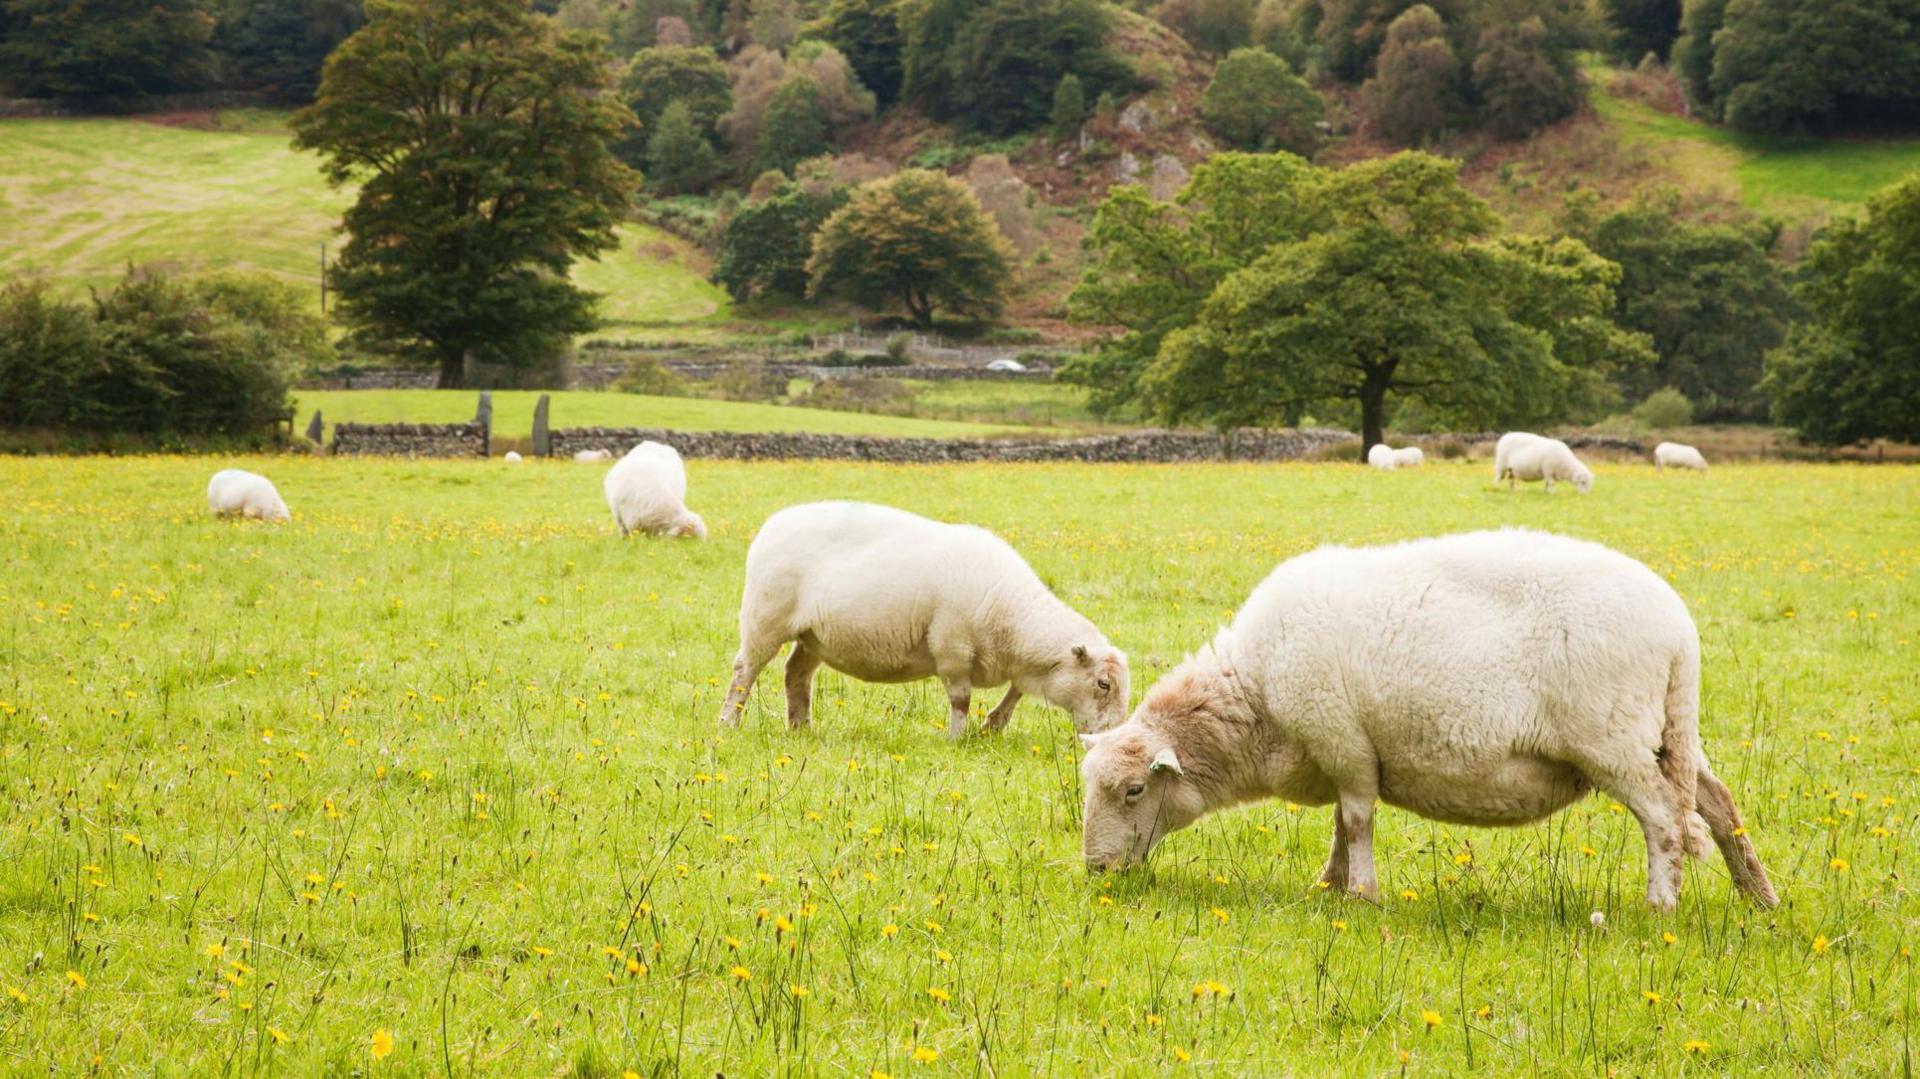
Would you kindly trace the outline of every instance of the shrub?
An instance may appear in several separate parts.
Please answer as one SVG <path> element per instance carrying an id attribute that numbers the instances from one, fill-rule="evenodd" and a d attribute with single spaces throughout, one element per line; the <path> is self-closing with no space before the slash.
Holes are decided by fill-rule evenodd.
<path id="1" fill-rule="evenodd" d="M 1367 118 L 1380 133 L 1397 142 L 1415 144 L 1437 137 L 1460 120 L 1465 110 L 1459 92 L 1460 70 L 1439 15 L 1423 3 L 1407 10 L 1388 29 L 1386 42 L 1379 56 L 1376 76 L 1363 86 L 1362 107 Z"/>
<path id="2" fill-rule="evenodd" d="M 909 361 L 908 353 L 913 341 L 912 335 L 907 333 L 896 333 L 889 337 L 886 344 L 886 356 L 897 365 L 905 365 Z"/>
<path id="3" fill-rule="evenodd" d="M 1682 392 L 1672 387 L 1666 387 L 1651 394 L 1632 410 L 1634 418 L 1652 429 L 1661 430 L 1683 427 L 1691 423 L 1693 416 L 1693 405 Z"/>
<path id="4" fill-rule="evenodd" d="M 1200 101 L 1200 115 L 1212 129 L 1239 148 L 1265 150 L 1282 149 L 1302 154 L 1310 153 L 1319 140 L 1316 124 L 1324 115 L 1324 102 L 1281 59 L 1258 47 L 1236 50 L 1221 63 Z"/>
<path id="5" fill-rule="evenodd" d="M 644 353 L 629 357 L 625 363 L 625 369 L 611 384 L 611 388 L 619 392 L 660 396 L 683 396 L 687 390 L 686 379 L 666 366 L 658 357 Z"/>
<path id="6" fill-rule="evenodd" d="M 711 383 L 712 390 L 718 396 L 727 400 L 763 403 L 785 397 L 788 391 L 788 379 L 760 364 L 741 359 L 729 364 Z"/>
<path id="7" fill-rule="evenodd" d="M 1087 117 L 1087 106 L 1083 86 L 1079 77 L 1070 72 L 1061 78 L 1055 89 L 1050 114 L 1051 126 L 1057 135 L 1065 136 L 1078 129 Z"/>
<path id="8" fill-rule="evenodd" d="M 1496 25 L 1482 33 L 1472 67 L 1472 84 L 1480 99 L 1481 122 L 1498 137 L 1519 139 L 1572 114 L 1579 106 L 1584 94 L 1570 53 L 1552 46 L 1545 23 L 1537 15 L 1512 24 Z"/>
<path id="9" fill-rule="evenodd" d="M 913 407 L 913 390 L 895 380 L 875 377 L 827 378 L 814 385 L 806 395 L 794 402 L 808 407 L 833 410 L 896 415 L 907 415 Z"/>

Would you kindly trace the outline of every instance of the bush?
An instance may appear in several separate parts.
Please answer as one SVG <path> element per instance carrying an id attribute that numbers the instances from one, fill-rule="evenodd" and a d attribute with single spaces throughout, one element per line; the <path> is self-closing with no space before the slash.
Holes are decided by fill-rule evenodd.
<path id="1" fill-rule="evenodd" d="M 1082 83 L 1076 75 L 1069 73 L 1064 75 L 1056 86 L 1050 112 L 1050 122 L 1056 135 L 1065 136 L 1077 130 L 1087 117 L 1087 105 Z"/>
<path id="2" fill-rule="evenodd" d="M 760 172 L 775 170 L 786 172 L 793 170 L 800 162 L 828 152 L 827 122 L 818 85 L 809 78 L 795 78 L 786 82 L 777 90 L 767 106 L 754 150 L 754 169 Z"/>
<path id="3" fill-rule="evenodd" d="M 1482 33 L 1472 67 L 1472 84 L 1480 99 L 1481 122 L 1498 137 L 1519 139 L 1573 114 L 1582 102 L 1583 92 L 1571 53 L 1553 46 L 1544 22 L 1536 16 L 1515 23 L 1495 26 Z"/>
<path id="4" fill-rule="evenodd" d="M 283 417 L 294 371 L 319 364 L 329 356 L 324 323 L 304 309 L 302 296 L 290 287 L 262 278 L 223 276 L 189 280 L 135 268 L 112 290 L 87 302 L 59 300 L 42 281 L 15 282 L 0 291 L 0 426 L 28 426 L 99 432 L 194 435 L 246 435 L 269 428 Z"/>
<path id="5" fill-rule="evenodd" d="M 1632 410 L 1634 418 L 1653 430 L 1664 430 L 1687 426 L 1693 420 L 1693 405 L 1682 392 L 1672 387 L 1667 387 L 1653 393 Z"/>
<path id="6" fill-rule="evenodd" d="M 1422 4 L 1409 9 L 1393 21 L 1378 60 L 1377 75 L 1363 86 L 1362 107 L 1370 123 L 1385 137 L 1404 144 L 1419 144 L 1442 134 L 1461 119 L 1465 106 L 1459 95 L 1460 70 L 1441 19 L 1432 8 Z"/>
<path id="7" fill-rule="evenodd" d="M 743 359 L 733 361 L 710 384 L 715 395 L 726 400 L 761 403 L 769 402 L 786 397 L 788 390 L 788 379 L 760 364 Z"/>
<path id="8" fill-rule="evenodd" d="M 1000 135 L 1035 129 L 1047 122 L 1053 91 L 1068 72 L 1079 76 L 1088 92 L 1126 91 L 1136 83 L 1131 68 L 1108 48 L 1108 15 L 1099 0 L 907 0 L 902 7 L 904 95 L 919 100 L 935 119 L 953 121 Z"/>
<path id="9" fill-rule="evenodd" d="M 901 415 L 910 413 L 913 403 L 913 392 L 909 387 L 890 379 L 867 377 L 826 379 L 814 385 L 808 393 L 794 402 L 806 407 L 844 411 Z"/>
<path id="10" fill-rule="evenodd" d="M 1280 149 L 1303 154 L 1310 153 L 1320 140 L 1316 124 L 1325 115 L 1324 102 L 1281 59 L 1258 47 L 1236 50 L 1221 63 L 1200 101 L 1199 111 L 1206 123 L 1225 139 L 1243 149 L 1271 150 Z"/>
<path id="11" fill-rule="evenodd" d="M 847 201 L 845 191 L 835 186 L 819 190 L 789 180 L 780 184 L 769 197 L 741 206 L 726 225 L 712 279 L 740 301 L 773 291 L 797 297 L 805 293 L 808 281 L 807 265 L 816 232 L 832 213 Z"/>
<path id="12" fill-rule="evenodd" d="M 668 194 L 694 193 L 704 189 L 713 179 L 719 168 L 718 156 L 705 134 L 697 129 L 684 102 L 675 100 L 666 108 L 646 143 L 645 158 L 647 180 L 655 189 Z"/>
<path id="13" fill-rule="evenodd" d="M 904 365 L 909 361 L 908 353 L 913 341 L 912 335 L 907 333 L 896 333 L 888 338 L 886 345 L 886 356 L 897 365 Z"/>
<path id="14" fill-rule="evenodd" d="M 669 368 L 657 357 L 649 354 L 638 354 L 627 359 L 624 371 L 610 384 L 613 390 L 625 393 L 661 396 L 684 396 L 687 391 L 687 380 Z"/>

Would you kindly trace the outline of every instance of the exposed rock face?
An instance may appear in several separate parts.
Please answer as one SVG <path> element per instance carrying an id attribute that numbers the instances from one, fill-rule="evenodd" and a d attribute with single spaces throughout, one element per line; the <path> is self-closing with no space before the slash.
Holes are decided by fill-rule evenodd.
<path id="1" fill-rule="evenodd" d="M 1168 201 L 1174 198 L 1190 179 L 1190 173 L 1179 159 L 1169 154 L 1159 154 L 1153 159 L 1151 175 L 1148 184 L 1150 196 L 1159 201 Z"/>
<path id="2" fill-rule="evenodd" d="M 1158 117 L 1144 100 L 1136 100 L 1127 106 L 1120 114 L 1117 122 L 1122 129 L 1137 134 L 1143 134 L 1153 130 L 1158 126 Z"/>

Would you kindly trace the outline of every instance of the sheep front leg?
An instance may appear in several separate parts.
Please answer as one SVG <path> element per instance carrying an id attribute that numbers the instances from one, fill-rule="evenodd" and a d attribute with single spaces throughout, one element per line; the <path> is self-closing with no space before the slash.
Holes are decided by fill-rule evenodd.
<path id="1" fill-rule="evenodd" d="M 1370 792 L 1363 794 L 1342 793 L 1336 808 L 1336 814 L 1345 834 L 1347 866 L 1345 887 L 1348 893 L 1372 901 L 1377 900 L 1378 892 L 1372 847 L 1372 829 L 1374 810 L 1374 798 Z"/>
<path id="2" fill-rule="evenodd" d="M 989 714 L 982 733 L 998 733 L 1008 724 L 1017 704 L 1023 695 L 1017 688 L 1010 686 L 1007 693 Z"/>
<path id="3" fill-rule="evenodd" d="M 949 738 L 957 741 L 965 736 L 970 710 L 971 688 L 969 680 L 965 678 L 947 679 L 946 689 L 950 705 Z"/>
<path id="4" fill-rule="evenodd" d="M 810 722 L 811 690 L 814 675 L 823 660 L 802 643 L 796 642 L 785 669 L 785 687 L 787 699 L 787 717 L 790 730 L 799 730 L 808 726 Z"/>
<path id="5" fill-rule="evenodd" d="M 1334 835 L 1329 857 L 1318 879 L 1320 883 L 1329 888 L 1346 889 L 1348 877 L 1348 856 L 1347 835 L 1340 810 L 1336 804 L 1333 816 Z"/>

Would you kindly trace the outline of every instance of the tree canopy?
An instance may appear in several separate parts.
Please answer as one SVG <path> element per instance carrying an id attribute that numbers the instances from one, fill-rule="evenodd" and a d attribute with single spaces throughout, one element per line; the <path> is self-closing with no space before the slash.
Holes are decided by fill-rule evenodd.
<path id="1" fill-rule="evenodd" d="M 333 184 L 359 183 L 358 197 L 343 221 L 349 237 L 332 271 L 338 315 L 363 347 L 437 364 L 442 387 L 461 386 L 469 357 L 518 366 L 552 351 L 566 336 L 593 328 L 593 297 L 567 279 L 572 260 L 613 248 L 615 227 L 639 178 L 610 155 L 608 143 L 633 121 L 630 113 L 603 91 L 606 60 L 594 37 L 560 29 L 515 0 L 381 0 L 369 6 L 369 22 L 339 47 L 326 65 L 317 101 L 294 116 L 295 145 L 322 153 L 324 173 Z"/>
<path id="2" fill-rule="evenodd" d="M 1920 443 L 1920 303 L 1920 175 L 1913 175 L 1871 198 L 1864 218 L 1839 220 L 1821 233 L 1801 266 L 1795 289 L 1810 318 L 1794 327 L 1785 345 L 1768 356 L 1763 389 L 1772 394 L 1774 418 L 1816 444 L 1839 445 L 1880 437 Z"/>
<path id="3" fill-rule="evenodd" d="M 767 196 L 742 205 L 727 222 L 711 278 L 737 300 L 747 300 L 770 292 L 795 297 L 804 296 L 808 285 L 808 261 L 811 256 L 814 236 L 832 213 L 848 202 L 845 189 L 829 183 L 784 181 Z"/>
<path id="4" fill-rule="evenodd" d="M 1126 89 L 1134 83 L 1131 69 L 1107 48 L 1108 17 L 1098 0 L 905 0 L 901 9 L 904 95 L 918 100 L 936 119 L 951 120 L 998 135 L 1034 129 L 1048 122 L 1053 93 L 1061 77 L 1070 72 L 1080 77 L 1088 97 Z"/>
<path id="5" fill-rule="evenodd" d="M 942 174 L 924 170 L 908 170 L 857 189 L 849 203 L 830 216 L 816 235 L 808 266 L 811 295 L 840 294 L 876 311 L 897 302 L 921 327 L 930 327 L 937 310 L 978 318 L 996 315 L 1003 305 L 1011 278 L 1012 251 L 966 186 Z"/>
<path id="6" fill-rule="evenodd" d="M 99 99 L 127 98 L 136 94 L 196 89 L 211 79 L 215 57 L 209 46 L 217 23 L 213 11 L 203 0 L 0 0 L 0 26 L 6 33 L 0 44 L 0 80 L 23 95 Z"/>
<path id="7" fill-rule="evenodd" d="M 1732 0 L 1691 0 L 1683 17 L 1687 36 L 1675 51 L 1696 105 L 1708 114 L 1742 130 L 1777 133 L 1883 125 L 1920 126 L 1920 8 L 1913 0 Z"/>
<path id="8" fill-rule="evenodd" d="M 1283 149 L 1298 153 L 1308 153 L 1321 141 L 1316 125 L 1326 112 L 1320 96 L 1291 70 L 1286 62 L 1263 48 L 1238 48 L 1219 64 L 1198 105 L 1201 116 L 1214 131 L 1239 148 L 1264 150 Z"/>

